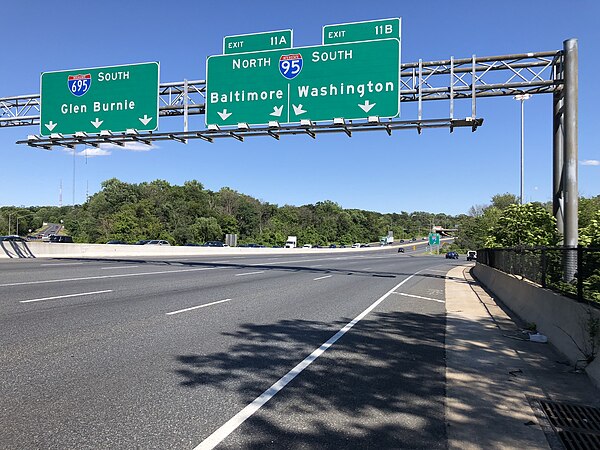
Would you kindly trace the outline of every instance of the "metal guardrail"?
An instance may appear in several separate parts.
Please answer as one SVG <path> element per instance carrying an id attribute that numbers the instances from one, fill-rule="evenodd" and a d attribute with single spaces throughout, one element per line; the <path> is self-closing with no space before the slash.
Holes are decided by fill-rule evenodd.
<path id="1" fill-rule="evenodd" d="M 537 284 L 578 300 L 588 302 L 600 309 L 600 248 L 578 246 L 569 248 L 563 247 L 509 248 L 485 248 L 477 251 L 477 262 L 507 273 L 520 276 Z M 564 274 L 575 274 L 569 280 Z"/>

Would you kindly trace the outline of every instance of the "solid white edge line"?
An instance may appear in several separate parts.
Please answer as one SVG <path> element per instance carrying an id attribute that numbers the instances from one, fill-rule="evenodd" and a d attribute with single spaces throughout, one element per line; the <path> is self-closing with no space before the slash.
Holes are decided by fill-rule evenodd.
<path id="1" fill-rule="evenodd" d="M 334 275 L 326 275 L 328 276 L 324 276 L 313 279 L 313 281 L 321 280 L 324 279 L 332 277 Z"/>
<path id="2" fill-rule="evenodd" d="M 202 308 L 213 305 L 233 300 L 230 298 L 222 300 L 212 302 L 210 303 L 201 305 L 187 308 L 180 310 L 167 313 L 165 314 L 168 315 L 172 315 L 197 309 Z"/>
<path id="3" fill-rule="evenodd" d="M 237 274 L 234 276 L 240 276 L 251 275 L 264 273 L 266 271 L 255 271 L 257 272 L 253 272 Z"/>
<path id="4" fill-rule="evenodd" d="M 397 292 L 395 292 L 393 293 L 399 295 L 403 296 L 410 297 L 427 300 L 433 301 L 441 303 L 445 303 L 445 301 L 432 298 L 415 295 Z"/>
<path id="5" fill-rule="evenodd" d="M 20 301 L 20 303 L 26 303 L 42 301 L 46 300 L 50 300 L 75 297 L 91 295 L 105 293 L 113 292 L 113 290 L 104 290 L 100 291 L 88 292 L 84 293 L 70 294 L 58 296 L 50 297 L 35 299 Z"/>
<path id="6" fill-rule="evenodd" d="M 230 419 L 193 449 L 196 450 L 206 450 L 213 449 L 240 426 L 244 421 L 248 419 L 298 375 L 338 340 L 356 324 L 375 308 L 398 288 L 422 271 L 422 270 L 411 275 L 395 286 L 377 300 L 329 339 L 281 378 L 252 402 Z"/>

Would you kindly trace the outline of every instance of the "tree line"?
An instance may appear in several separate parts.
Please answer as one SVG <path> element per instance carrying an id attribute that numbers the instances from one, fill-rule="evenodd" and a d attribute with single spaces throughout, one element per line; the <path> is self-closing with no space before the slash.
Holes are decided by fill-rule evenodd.
<path id="1" fill-rule="evenodd" d="M 81 205 L 58 207 L 52 206 L 0 207 L 0 234 L 15 234 L 18 217 L 18 235 L 25 235 L 41 228 L 43 223 L 62 223 L 75 242 L 104 243 L 110 240 L 121 240 L 132 243 L 142 239 L 164 239 L 175 245 L 224 239 L 225 234 L 237 234 L 239 243 L 255 243 L 267 246 L 282 246 L 289 235 L 297 235 L 299 244 L 326 245 L 349 245 L 355 242 L 375 242 L 392 230 L 396 240 L 426 237 L 433 225 L 457 229 L 455 243 L 444 250 L 461 250 L 489 247 L 556 245 L 560 240 L 551 211 L 551 203 L 531 203 L 519 206 L 517 197 L 510 193 L 494 195 L 488 205 L 474 205 L 467 213 L 454 216 L 443 213 L 417 212 L 382 213 L 357 209 L 345 209 L 329 200 L 301 206 L 277 205 L 262 201 L 226 187 L 216 191 L 207 190 L 198 180 L 188 181 L 181 185 L 173 185 L 163 180 L 138 183 L 127 183 L 114 178 L 102 182 L 102 189 Z M 580 242 L 584 245 L 600 245 L 600 195 L 592 198 L 579 198 Z"/>
<path id="2" fill-rule="evenodd" d="M 164 239 L 176 245 L 224 239 L 225 234 L 237 234 L 239 243 L 255 243 L 268 246 L 283 245 L 289 235 L 297 235 L 299 244 L 326 245 L 349 245 L 355 242 L 376 242 L 391 230 L 397 240 L 425 237 L 433 224 L 454 227 L 458 217 L 441 213 L 417 212 L 383 213 L 354 209 L 345 209 L 329 200 L 301 206 L 280 206 L 259 200 L 226 187 L 216 191 L 207 190 L 199 181 L 188 181 L 181 186 L 158 180 L 136 184 L 123 182 L 114 178 L 103 182 L 101 190 L 89 198 L 84 204 L 71 207 L 34 207 L 22 208 L 8 207 L 0 208 L 0 233 L 8 234 L 9 213 L 12 217 L 11 234 L 15 233 L 16 217 L 20 217 L 18 234 L 25 235 L 31 230 L 41 229 L 43 223 L 63 223 L 66 232 L 73 236 L 75 242 L 102 243 L 112 240 L 131 242 L 143 239 Z"/>

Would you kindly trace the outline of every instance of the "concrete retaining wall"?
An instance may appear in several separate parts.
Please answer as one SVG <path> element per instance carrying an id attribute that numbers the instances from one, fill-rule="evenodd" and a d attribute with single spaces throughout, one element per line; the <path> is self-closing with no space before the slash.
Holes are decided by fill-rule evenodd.
<path id="1" fill-rule="evenodd" d="M 55 257 L 88 258 L 143 257 L 195 256 L 204 255 L 240 255 L 291 254 L 312 254 L 336 252 L 365 252 L 377 250 L 384 248 L 397 248 L 397 246 L 391 247 L 384 247 L 376 246 L 358 249 L 346 248 L 331 249 L 327 248 L 313 248 L 309 249 L 299 248 L 292 249 L 278 248 L 214 247 L 159 246 L 155 245 L 123 245 L 59 243 L 37 242 L 22 242 L 0 241 L 0 258 L 32 258 Z"/>
<path id="2" fill-rule="evenodd" d="M 576 346 L 589 350 L 589 335 L 586 330 L 587 321 L 591 318 L 600 319 L 600 309 L 591 307 L 526 281 L 521 280 L 513 276 L 481 264 L 476 264 L 474 271 L 476 278 L 504 303 L 507 307 L 524 321 L 530 323 L 535 323 L 539 332 L 547 336 L 550 343 L 574 364 L 578 360 L 585 359 L 582 353 Z M 594 383 L 600 387 L 600 353 L 593 362 L 587 366 L 586 371 Z"/>

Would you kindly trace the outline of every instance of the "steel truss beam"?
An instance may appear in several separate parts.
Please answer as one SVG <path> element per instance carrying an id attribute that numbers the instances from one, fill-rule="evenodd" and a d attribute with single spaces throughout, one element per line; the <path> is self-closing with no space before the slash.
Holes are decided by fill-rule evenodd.
<path id="1" fill-rule="evenodd" d="M 124 146 L 127 142 L 141 142 L 150 146 L 155 141 L 175 140 L 184 143 L 188 140 L 199 139 L 212 143 L 215 139 L 224 138 L 234 138 L 242 142 L 246 137 L 269 136 L 278 140 L 283 136 L 304 134 L 314 139 L 318 134 L 329 133 L 346 133 L 350 138 L 354 132 L 378 130 L 386 132 L 390 137 L 394 130 L 411 129 L 421 130 L 428 128 L 448 128 L 469 127 L 474 131 L 483 124 L 483 119 L 447 119 L 414 120 L 410 121 L 388 120 L 356 121 L 348 121 L 343 124 L 321 124 L 268 126 L 203 130 L 195 131 L 169 132 L 155 133 L 157 132 L 139 133 L 132 130 L 128 133 L 107 133 L 103 135 L 90 135 L 85 137 L 56 135 L 49 138 L 42 138 L 38 136 L 31 136 L 26 140 L 18 141 L 17 144 L 26 144 L 30 146 L 49 150 L 56 146 L 71 148 L 81 144 L 97 147 L 103 144 Z"/>
<path id="2" fill-rule="evenodd" d="M 476 118 L 476 98 L 499 96 L 510 96 L 523 93 L 536 94 L 553 92 L 562 84 L 562 80 L 553 78 L 553 68 L 562 61 L 563 51 L 549 51 L 544 52 L 485 57 L 476 57 L 438 61 L 407 63 L 401 65 L 401 75 L 400 96 L 402 102 L 419 102 L 417 121 L 423 119 L 422 102 L 433 100 L 448 100 L 450 104 L 449 117 L 454 119 L 454 101 L 458 99 L 472 99 L 472 118 Z M 161 117 L 184 116 L 184 131 L 187 131 L 187 115 L 204 114 L 205 104 L 206 84 L 204 80 L 184 81 L 180 82 L 161 83 L 159 89 L 160 104 L 159 108 Z M 0 127 L 28 126 L 39 125 L 40 94 L 0 98 Z"/>

